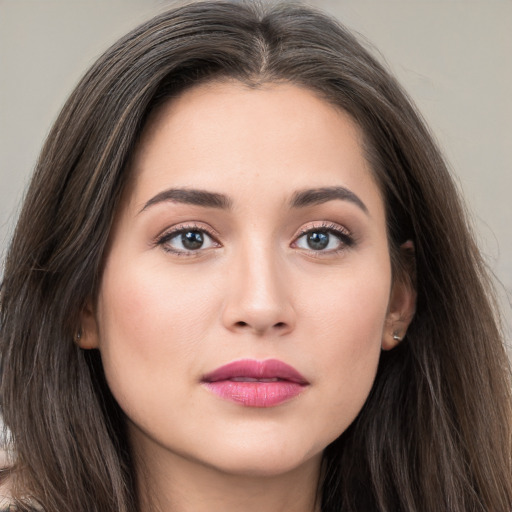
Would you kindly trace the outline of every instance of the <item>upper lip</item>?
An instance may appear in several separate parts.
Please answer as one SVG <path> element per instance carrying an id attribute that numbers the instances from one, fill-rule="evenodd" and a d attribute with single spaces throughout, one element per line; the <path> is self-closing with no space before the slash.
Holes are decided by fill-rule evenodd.
<path id="1" fill-rule="evenodd" d="M 246 378 L 258 380 L 263 379 L 273 379 L 284 380 L 304 385 L 308 384 L 308 381 L 293 367 L 277 359 L 269 359 L 261 361 L 246 359 L 234 361 L 220 367 L 205 375 L 202 380 L 206 382 L 214 382 L 234 379 L 239 378 Z"/>

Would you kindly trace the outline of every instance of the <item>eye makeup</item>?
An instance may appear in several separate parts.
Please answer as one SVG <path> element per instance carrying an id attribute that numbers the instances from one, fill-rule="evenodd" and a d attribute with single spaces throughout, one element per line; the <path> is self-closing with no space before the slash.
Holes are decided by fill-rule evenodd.
<path id="1" fill-rule="evenodd" d="M 207 228 L 203 225 L 195 223 L 186 224 L 184 223 L 173 227 L 167 230 L 162 234 L 156 237 L 153 244 L 161 247 L 164 251 L 179 256 L 196 256 L 203 251 L 216 248 L 221 247 L 216 235 L 212 233 L 213 230 Z"/>
<path id="2" fill-rule="evenodd" d="M 322 257 L 333 256 L 355 245 L 356 241 L 351 232 L 340 224 L 326 221 L 319 221 L 310 223 L 302 227 L 292 239 L 290 247 Z M 152 245 L 161 247 L 167 253 L 186 257 L 197 256 L 207 251 L 222 247 L 219 236 L 212 228 L 201 223 L 193 222 L 189 223 L 182 223 L 166 230 L 155 238 Z"/>
<path id="3" fill-rule="evenodd" d="M 314 224 L 306 228 L 301 228 L 299 235 L 295 239 L 291 246 L 297 248 L 315 252 L 319 255 L 324 254 L 332 255 L 351 247 L 355 245 L 355 240 L 352 234 L 344 227 L 336 223 L 328 222 L 323 222 L 319 224 Z"/>

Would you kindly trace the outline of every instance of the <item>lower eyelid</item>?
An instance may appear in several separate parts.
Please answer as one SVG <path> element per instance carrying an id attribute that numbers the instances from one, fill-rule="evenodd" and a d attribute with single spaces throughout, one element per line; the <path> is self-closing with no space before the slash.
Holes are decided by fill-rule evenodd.
<path id="1" fill-rule="evenodd" d="M 351 241 L 346 240 L 338 234 L 337 233 L 329 232 L 329 236 L 330 235 L 335 237 L 337 241 L 337 245 L 341 247 L 345 247 L 349 245 L 351 245 Z M 314 252 L 332 252 L 340 249 L 338 248 L 332 249 L 316 250 L 312 248 L 304 248 L 302 249 L 309 250 L 310 250 Z M 298 245 L 298 241 L 305 237 L 308 233 L 305 234 L 300 236 L 294 241 L 293 245 Z"/>
<path id="2" fill-rule="evenodd" d="M 195 254 L 213 248 L 220 247 L 223 245 L 218 241 L 218 237 L 209 230 L 196 224 L 189 225 L 180 225 L 165 231 L 154 239 L 151 245 L 161 246 L 168 252 L 182 255 Z M 331 223 L 324 223 L 320 225 L 303 228 L 294 238 L 291 247 L 295 246 L 300 239 L 308 234 L 316 231 L 328 233 L 338 239 L 338 247 L 326 250 L 307 248 L 301 248 L 316 253 L 319 257 L 321 253 L 330 254 L 342 251 L 355 245 L 356 241 L 350 231 L 343 226 Z M 197 231 L 203 233 L 209 240 L 209 247 L 201 247 L 197 249 L 184 249 L 174 248 L 168 244 L 172 239 L 189 231 Z"/>
<path id="3" fill-rule="evenodd" d="M 213 237 L 208 233 L 202 230 L 181 230 L 179 231 L 171 234 L 167 239 L 167 241 L 173 240 L 178 238 L 184 234 L 192 232 L 196 232 L 200 233 L 203 237 L 203 239 L 207 240 L 209 244 L 214 244 L 216 243 Z"/>

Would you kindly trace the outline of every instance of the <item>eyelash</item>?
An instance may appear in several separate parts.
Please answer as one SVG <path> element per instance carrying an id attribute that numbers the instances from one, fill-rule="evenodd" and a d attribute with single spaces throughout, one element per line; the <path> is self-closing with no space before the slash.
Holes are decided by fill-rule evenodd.
<path id="1" fill-rule="evenodd" d="M 295 238 L 293 244 L 297 244 L 300 239 L 312 233 L 319 232 L 326 233 L 330 235 L 334 235 L 340 242 L 340 247 L 338 248 L 325 251 L 310 249 L 309 252 L 316 257 L 321 257 L 331 255 L 335 255 L 355 245 L 356 241 L 351 232 L 338 224 L 326 222 L 322 222 L 321 224 L 312 226 L 301 230 Z"/>
<path id="2" fill-rule="evenodd" d="M 211 229 L 207 229 L 203 226 L 200 226 L 196 224 L 192 224 L 188 225 L 182 225 L 165 232 L 156 238 L 155 245 L 161 246 L 164 251 L 180 257 L 193 257 L 198 255 L 201 249 L 195 250 L 177 250 L 168 245 L 171 240 L 178 237 L 178 236 L 188 232 L 198 232 L 206 235 L 214 243 L 216 247 L 220 247 L 221 244 L 217 241 L 217 237 L 211 233 Z"/>
<path id="3" fill-rule="evenodd" d="M 316 232 L 320 232 L 335 236 L 339 241 L 341 247 L 325 251 L 321 250 L 307 249 L 303 249 L 316 257 L 320 257 L 328 255 L 334 255 L 354 246 L 356 241 L 353 235 L 346 229 L 337 224 L 326 222 L 322 222 L 321 224 L 312 226 L 306 229 L 302 229 L 294 239 L 292 246 L 296 245 L 301 238 Z M 182 225 L 165 232 L 154 240 L 154 244 L 162 247 L 164 251 L 168 252 L 180 257 L 191 257 L 198 256 L 200 252 L 210 248 L 200 248 L 196 250 L 177 250 L 168 245 L 170 241 L 187 232 L 198 232 L 204 234 L 211 240 L 215 247 L 220 247 L 221 245 L 216 236 L 210 230 L 196 224 Z"/>

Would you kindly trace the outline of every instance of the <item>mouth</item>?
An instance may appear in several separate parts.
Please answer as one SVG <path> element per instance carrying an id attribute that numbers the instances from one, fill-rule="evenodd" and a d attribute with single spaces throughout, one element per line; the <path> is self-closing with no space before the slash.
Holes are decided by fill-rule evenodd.
<path id="1" fill-rule="evenodd" d="M 310 383 L 295 369 L 284 362 L 274 359 L 259 361 L 246 359 L 233 362 L 223 366 L 204 376 L 202 382 L 209 391 L 224 399 L 249 407 L 273 407 L 288 401 L 300 394 Z"/>

